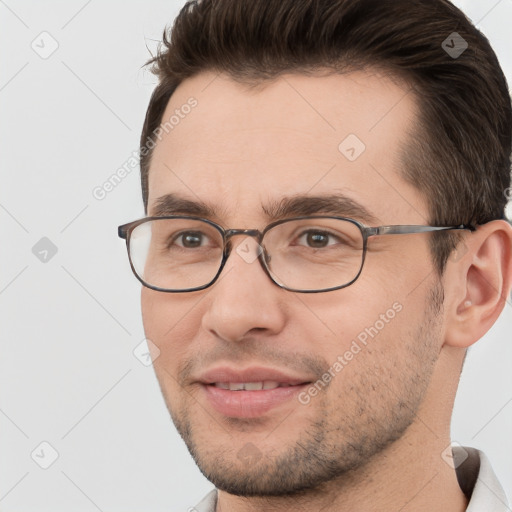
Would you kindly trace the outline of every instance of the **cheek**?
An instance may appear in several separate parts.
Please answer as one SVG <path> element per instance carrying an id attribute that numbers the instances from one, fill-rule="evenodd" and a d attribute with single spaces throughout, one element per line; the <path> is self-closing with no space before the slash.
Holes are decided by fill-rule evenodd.
<path id="1" fill-rule="evenodd" d="M 322 339 L 325 347 L 342 348 L 353 339 L 380 320 L 380 315 L 386 315 L 385 320 L 393 319 L 396 315 L 396 309 L 400 308 L 402 301 L 396 299 L 401 295 L 396 291 L 390 290 L 390 286 L 376 278 L 361 276 L 358 281 L 349 287 L 340 290 L 314 296 L 304 297 L 295 309 L 293 313 L 295 320 L 300 322 L 303 330 L 309 334 L 308 338 L 314 335 L 317 340 Z M 316 350 L 320 349 L 321 345 L 316 347 Z"/>
<path id="2" fill-rule="evenodd" d="M 392 421 L 385 415 L 391 412 L 397 397 L 401 397 L 407 390 L 402 389 L 405 384 L 413 390 L 415 382 L 419 382 L 422 372 L 421 361 L 430 362 L 430 353 L 426 355 L 414 347 L 423 344 L 411 326 L 419 323 L 422 316 L 420 311 L 408 305 L 396 302 L 392 304 L 385 302 L 383 306 L 373 304 L 372 309 L 357 318 L 352 314 L 343 315 L 346 324 L 338 326 L 339 335 L 330 337 L 329 345 L 325 345 L 323 355 L 329 366 L 322 378 L 330 380 L 329 407 L 335 408 L 337 403 L 344 404 L 346 414 L 350 416 L 364 413 L 367 420 L 377 417 Z M 417 395 L 403 398 L 408 403 L 416 403 Z M 398 417 L 399 411 L 392 412 Z"/>
<path id="3" fill-rule="evenodd" d="M 201 315 L 197 300 L 191 297 L 184 298 L 177 295 L 167 294 L 143 288 L 141 295 L 141 306 L 144 329 L 146 337 L 160 349 L 160 355 L 154 362 L 154 367 L 158 377 L 162 376 L 164 371 L 176 378 L 179 365 L 185 359 L 190 357 L 191 345 L 190 341 L 194 338 L 201 323 Z"/>
<path id="4" fill-rule="evenodd" d="M 384 237 L 380 240 L 369 241 L 369 247 L 359 281 L 365 286 L 367 292 L 384 296 L 393 302 L 397 300 L 405 302 L 409 298 L 409 294 L 419 285 L 430 277 L 433 271 L 432 257 L 427 236 L 412 234 Z"/>
<path id="5" fill-rule="evenodd" d="M 364 272 L 354 284 L 347 288 L 317 296 L 304 296 L 293 312 L 294 318 L 300 322 L 299 332 L 303 332 L 299 338 L 306 344 L 303 348 L 308 351 L 314 351 L 325 359 L 331 367 L 336 364 L 335 373 L 347 373 L 344 368 L 350 364 L 351 372 L 361 370 L 360 366 L 366 364 L 381 364 L 405 357 L 409 338 L 414 337 L 411 331 L 411 326 L 421 323 L 425 308 L 425 292 L 430 280 L 426 280 L 411 293 L 411 283 L 415 273 L 405 269 L 398 277 L 380 272 Z M 420 281 L 425 278 L 418 275 L 416 279 Z M 338 381 L 336 387 L 342 383 Z"/>

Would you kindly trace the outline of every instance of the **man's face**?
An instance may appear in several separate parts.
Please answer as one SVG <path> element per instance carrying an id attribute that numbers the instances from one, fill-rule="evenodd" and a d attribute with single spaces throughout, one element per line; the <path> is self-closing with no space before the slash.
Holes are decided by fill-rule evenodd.
<path id="1" fill-rule="evenodd" d="M 375 454 L 400 437 L 412 423 L 426 393 L 442 342 L 442 321 L 434 304 L 440 301 L 438 281 L 431 262 L 427 235 L 370 237 L 364 269 L 356 282 L 347 288 L 323 293 L 300 294 L 279 288 L 268 278 L 257 259 L 244 257 L 239 245 L 255 250 L 243 235 L 233 237 L 233 250 L 216 284 L 204 290 L 186 293 L 164 293 L 142 288 L 142 308 L 146 337 L 161 350 L 154 367 L 172 418 L 201 470 L 217 487 L 239 495 L 278 495 L 312 487 L 368 463 Z M 414 123 L 417 108 L 412 92 L 381 75 L 360 72 L 328 77 L 287 76 L 252 92 L 224 76 L 205 73 L 183 82 L 172 97 L 162 121 L 166 121 L 193 96 L 198 104 L 155 147 L 149 178 L 148 214 L 152 216 L 157 200 L 170 193 L 191 201 L 206 203 L 216 212 L 211 219 L 225 228 L 263 228 L 270 222 L 263 209 L 288 197 L 340 195 L 360 204 L 373 216 L 371 225 L 428 224 L 426 198 L 400 177 L 400 149 Z M 270 389 L 225 390 L 240 382 L 262 383 Z M 340 217 L 354 212 L 340 208 Z M 310 214 L 334 214 L 320 210 Z M 168 213 L 193 213 L 180 210 Z"/>

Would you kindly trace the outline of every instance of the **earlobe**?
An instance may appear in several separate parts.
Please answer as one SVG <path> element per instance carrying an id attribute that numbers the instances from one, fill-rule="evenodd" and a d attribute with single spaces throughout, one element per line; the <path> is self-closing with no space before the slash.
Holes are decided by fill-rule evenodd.
<path id="1" fill-rule="evenodd" d="M 451 300 L 447 305 L 447 326 L 445 336 L 445 345 L 461 348 L 467 348 L 481 338 L 492 326 L 502 311 L 510 293 L 512 282 L 512 228 L 506 221 L 496 220 L 481 226 L 466 239 L 468 250 L 465 256 L 458 262 L 449 262 L 447 266 L 445 286 L 452 288 Z"/>

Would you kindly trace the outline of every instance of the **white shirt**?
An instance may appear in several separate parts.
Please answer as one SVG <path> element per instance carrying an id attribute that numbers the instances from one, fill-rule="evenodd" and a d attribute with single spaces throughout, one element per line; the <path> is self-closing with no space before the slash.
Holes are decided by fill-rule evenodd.
<path id="1" fill-rule="evenodd" d="M 477 449 L 465 447 L 453 447 L 455 466 L 458 460 L 464 460 L 456 469 L 459 485 L 470 501 L 465 512 L 512 512 L 506 496 L 485 454 Z M 214 488 L 195 508 L 189 508 L 187 512 L 215 512 L 217 500 L 217 492 Z"/>

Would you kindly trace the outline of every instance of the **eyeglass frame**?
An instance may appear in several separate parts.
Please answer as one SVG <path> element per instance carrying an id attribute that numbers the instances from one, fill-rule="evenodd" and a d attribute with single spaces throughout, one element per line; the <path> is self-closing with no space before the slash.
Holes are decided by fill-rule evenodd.
<path id="1" fill-rule="evenodd" d="M 300 293 L 320 293 L 342 289 L 353 284 L 361 275 L 366 257 L 368 239 L 373 236 L 409 234 L 416 234 L 430 232 L 439 232 L 451 230 L 468 230 L 472 232 L 477 231 L 475 226 L 468 224 L 461 224 L 457 226 L 399 225 L 386 225 L 371 227 L 351 218 L 325 215 L 320 215 L 293 217 L 281 219 L 269 224 L 261 231 L 257 229 L 226 229 L 211 220 L 195 216 L 181 215 L 173 215 L 169 216 L 151 216 L 140 219 L 118 226 L 118 236 L 125 240 L 131 269 L 138 280 L 145 286 L 153 290 L 168 293 L 180 293 L 197 291 L 205 289 L 213 285 L 218 279 L 234 247 L 229 246 L 229 239 L 236 235 L 243 235 L 257 238 L 258 245 L 261 249 L 257 257 L 262 268 L 274 284 L 285 290 Z M 268 255 L 261 243 L 265 234 L 274 227 L 287 222 L 307 219 L 329 219 L 347 221 L 357 226 L 363 236 L 363 241 L 361 265 L 357 274 L 351 281 L 343 285 L 326 289 L 312 290 L 302 290 L 290 288 L 278 282 L 272 277 L 271 272 L 267 264 Z M 161 288 L 146 283 L 138 274 L 133 265 L 130 250 L 130 237 L 134 229 L 140 225 L 152 221 L 167 219 L 187 219 L 204 222 L 212 226 L 221 234 L 223 241 L 223 251 L 222 258 L 218 272 L 211 281 L 203 286 L 178 290 Z"/>

